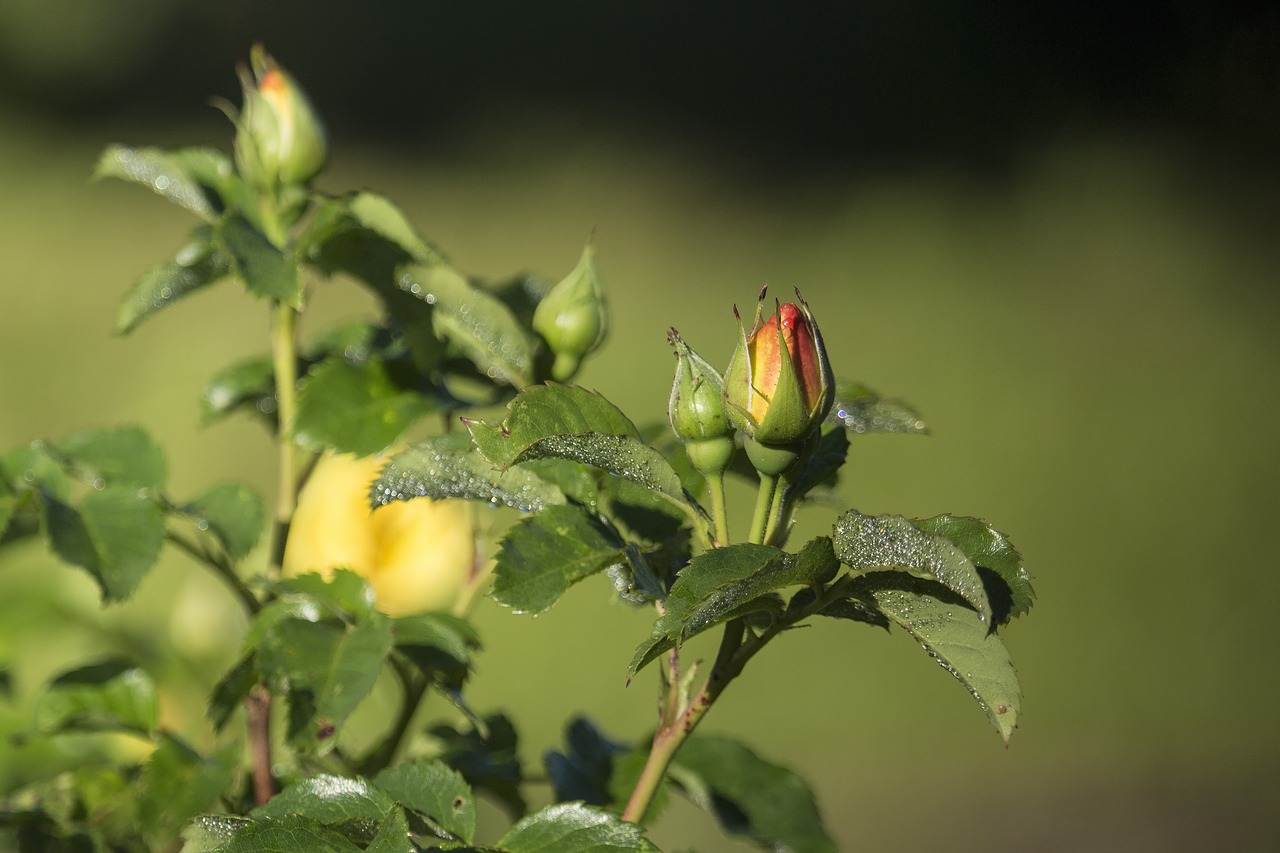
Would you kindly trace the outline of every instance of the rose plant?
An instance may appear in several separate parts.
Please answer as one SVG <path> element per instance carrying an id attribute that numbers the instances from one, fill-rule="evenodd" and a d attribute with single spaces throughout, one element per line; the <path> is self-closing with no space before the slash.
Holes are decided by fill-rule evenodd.
<path id="1" fill-rule="evenodd" d="M 672 329 L 676 366 L 663 429 L 639 426 L 599 393 L 570 384 L 581 365 L 605 340 L 609 321 L 592 243 L 558 285 L 527 276 L 486 284 L 461 272 L 384 196 L 367 191 L 332 196 L 311 187 L 327 156 L 325 132 L 301 88 L 263 50 L 254 49 L 241 109 L 224 107 L 236 127 L 232 158 L 212 149 L 107 148 L 97 174 L 145 185 L 198 219 L 187 246 L 140 277 L 121 304 L 117 327 L 125 333 L 216 282 L 235 281 L 264 301 L 271 318 L 268 352 L 213 376 L 201 399 L 210 420 L 246 412 L 263 423 L 276 445 L 278 489 L 270 504 L 245 484 L 218 484 L 193 497 L 170 494 L 161 448 L 135 426 L 91 428 L 0 455 L 0 528 L 7 542 L 42 531 L 54 553 L 93 576 L 107 605 L 131 596 L 167 544 L 226 583 L 250 620 L 237 663 L 209 686 L 209 723 L 221 747 L 204 754 L 160 723 L 156 681 L 130 659 L 83 661 L 51 680 L 34 712 L 27 740 L 127 731 L 148 747 L 109 766 L 80 768 L 5 795 L 0 822 L 20 850 L 353 851 L 618 851 L 655 849 L 644 833 L 671 794 L 687 796 L 735 833 L 771 850 L 834 851 L 810 789 L 796 776 L 734 740 L 702 734 L 698 725 L 755 656 L 789 629 L 817 616 L 907 633 L 971 693 L 1006 743 L 1018 721 L 1021 690 L 997 628 L 1030 608 L 1034 596 L 1020 556 L 1005 536 L 980 519 L 948 515 L 919 519 L 845 511 L 827 534 L 791 547 L 794 513 L 837 485 L 852 435 L 873 431 L 922 434 L 924 426 L 911 408 L 835 378 L 815 313 L 804 300 L 771 303 L 761 290 L 750 331 L 739 321 L 737 344 L 723 374 Z M 619 670 L 631 678 L 656 669 L 659 712 L 654 731 L 619 742 L 580 717 L 567 724 L 565 748 L 545 757 L 553 804 L 531 812 L 524 792 L 539 774 L 520 762 L 516 726 L 504 713 L 473 710 L 466 689 L 480 641 L 467 616 L 485 593 L 517 613 L 542 614 L 575 583 L 604 575 L 607 595 L 654 612 L 653 628 Z M 368 287 L 383 307 L 379 322 L 346 324 L 303 345 L 297 325 L 322 280 Z M 352 737 L 351 716 L 385 671 L 399 682 L 399 710 L 369 737 Z M 756 484 L 757 498 L 745 535 L 735 536 L 724 489 L 728 476 Z M 491 553 L 477 548 L 476 515 L 487 504 L 519 511 Z M 493 798 L 514 821 L 490 846 L 477 846 L 476 795 Z M 428 693 L 445 698 L 451 715 L 422 740 L 418 708 Z M 717 653 L 706 666 L 683 653 L 689 639 L 711 630 L 721 635 Z M 247 560 L 267 530 L 265 569 Z"/>

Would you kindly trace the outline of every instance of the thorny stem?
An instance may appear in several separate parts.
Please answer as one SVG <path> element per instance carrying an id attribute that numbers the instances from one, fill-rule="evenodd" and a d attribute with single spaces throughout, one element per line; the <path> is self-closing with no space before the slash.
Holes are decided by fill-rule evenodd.
<path id="1" fill-rule="evenodd" d="M 681 714 L 669 722 L 665 718 L 654 736 L 653 745 L 645 765 L 622 815 L 623 820 L 638 823 L 642 820 L 663 777 L 680 747 L 728 685 L 742 672 L 746 664 L 774 637 L 792 625 L 812 615 L 845 593 L 851 580 L 846 577 L 819 594 L 808 606 L 778 619 L 758 635 L 747 634 L 744 619 L 732 620 L 726 624 L 715 663 L 708 678 Z"/>

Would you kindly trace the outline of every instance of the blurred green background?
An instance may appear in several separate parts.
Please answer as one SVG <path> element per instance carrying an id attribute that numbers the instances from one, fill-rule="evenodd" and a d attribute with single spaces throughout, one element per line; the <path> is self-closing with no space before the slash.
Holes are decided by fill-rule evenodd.
<path id="1" fill-rule="evenodd" d="M 905 636 L 828 623 L 789 635 L 759 659 L 705 722 L 706 730 L 740 737 L 809 778 L 841 849 L 1038 850 L 1265 850 L 1280 844 L 1275 613 L 1280 577 L 1270 541 L 1279 498 L 1280 321 L 1280 16 L 1252 3 L 1046 4 L 1021 13 L 968 3 L 768 4 L 409 3 L 6 0 L 0 21 L 0 448 L 97 424 L 140 422 L 164 441 L 177 497 L 229 478 L 271 489 L 267 436 L 244 420 L 202 429 L 196 409 L 201 383 L 227 362 L 265 349 L 265 307 L 228 287 L 199 296 L 122 341 L 110 333 L 117 303 L 134 276 L 177 249 L 194 220 L 139 189 L 87 180 L 104 144 L 230 144 L 230 127 L 205 99 L 239 99 L 233 68 L 259 39 L 303 82 L 331 127 L 333 158 L 325 189 L 376 188 L 395 198 L 462 269 L 484 277 L 567 273 L 593 228 L 616 320 L 610 345 L 581 378 L 642 422 L 663 415 L 673 364 L 663 335 L 670 324 L 709 358 L 727 362 L 735 332 L 730 305 L 750 306 L 761 283 L 802 289 L 820 319 L 837 373 L 913 402 L 935 431 L 929 438 L 855 437 L 844 498 L 863 512 L 980 514 L 1011 535 L 1034 575 L 1039 605 L 1004 632 L 1026 692 L 1022 727 L 1006 751 L 971 699 Z M 179 555 L 168 555 L 133 602 L 101 612 L 92 582 L 30 543 L 0 553 L 0 660 L 13 672 L 15 696 L 0 703 L 0 732 L 18 730 L 48 675 L 118 648 L 143 659 L 164 683 L 167 718 L 201 741 L 199 694 L 223 672 L 244 629 L 228 594 Z M 476 616 L 486 641 L 471 697 L 479 709 L 506 708 L 521 726 L 524 754 L 535 767 L 571 713 L 587 713 L 615 738 L 637 738 L 654 723 L 651 675 L 625 687 L 625 663 L 651 621 L 588 581 L 539 619 L 515 617 L 484 601 Z M 94 756 L 103 745 L 69 740 L 55 748 L 0 744 L 0 786 L 6 789 Z M 665 849 L 738 850 L 691 808 L 673 807 L 653 835 Z M 345 286 L 320 284 L 304 334 L 374 305 Z M 815 509 L 797 535 L 823 532 L 835 514 Z"/>

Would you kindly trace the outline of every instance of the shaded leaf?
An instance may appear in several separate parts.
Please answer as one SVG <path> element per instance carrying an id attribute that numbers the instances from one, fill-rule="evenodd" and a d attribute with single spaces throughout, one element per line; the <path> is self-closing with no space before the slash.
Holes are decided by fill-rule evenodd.
<path id="1" fill-rule="evenodd" d="M 520 788 L 523 777 L 519 754 L 517 734 L 510 720 L 503 714 L 495 714 L 485 718 L 483 732 L 476 728 L 461 730 L 445 725 L 434 726 L 430 734 L 439 742 L 441 749 L 441 760 L 461 773 L 466 782 L 474 789 L 486 789 L 505 806 L 512 817 L 523 816 L 527 807 Z"/>
<path id="2" fill-rule="evenodd" d="M 642 441 L 636 428 L 614 405 L 598 394 L 575 386 L 550 384 L 524 390 L 509 404 L 507 417 L 498 427 L 479 422 L 467 422 L 479 450 L 497 466 L 506 467 L 526 459 L 563 458 L 594 466 L 647 487 L 681 503 L 685 501 L 683 488 L 676 472 L 662 455 Z"/>
<path id="3" fill-rule="evenodd" d="M 727 833 L 747 837 L 765 849 L 793 851 L 797 853 L 835 853 L 837 847 L 825 830 L 812 791 L 802 778 L 792 771 L 766 761 L 742 744 L 730 739 L 698 735 L 687 739 L 676 756 L 670 777 L 695 803 L 713 814 Z"/>
<path id="4" fill-rule="evenodd" d="M 225 216 L 215 224 L 213 235 L 214 245 L 230 259 L 233 271 L 245 284 L 249 292 L 257 296 L 278 300 L 295 308 L 300 308 L 302 293 L 297 264 L 294 259 L 272 244 L 269 239 L 242 215 L 233 213 Z"/>
<path id="5" fill-rule="evenodd" d="M 932 518 L 915 521 L 916 526 L 927 533 L 943 537 L 960 549 L 977 568 L 986 585 L 988 594 L 992 601 L 995 622 L 998 626 L 1029 611 L 1034 599 L 1030 575 L 1023 565 L 1021 555 L 1014 547 L 1007 537 L 980 519 L 960 516 L 941 515 Z M 996 576 L 990 578 L 984 569 Z"/>
<path id="6" fill-rule="evenodd" d="M 152 267 L 145 272 L 133 283 L 118 309 L 116 321 L 116 331 L 121 334 L 128 334 L 144 320 L 170 307 L 186 297 L 228 276 L 232 268 L 230 257 L 209 242 L 209 229 L 203 227 L 196 230 L 192 240 L 177 252 L 172 259 Z"/>
<path id="7" fill-rule="evenodd" d="M 0 456 L 0 471 L 16 493 L 37 491 L 46 497 L 52 497 L 65 502 L 70 494 L 70 483 L 61 462 L 53 456 L 48 447 L 43 441 L 35 441 L 26 446 L 17 448 Z"/>
<path id="8" fill-rule="evenodd" d="M 105 486 L 132 486 L 155 489 L 162 487 L 166 477 L 166 466 L 163 453 L 152 437 L 143 428 L 135 426 L 87 429 L 72 434 L 58 444 L 57 449 L 89 482 L 100 478 Z"/>
<path id="9" fill-rule="evenodd" d="M 151 849 L 160 850 L 171 844 L 185 824 L 196 814 L 216 806 L 220 796 L 232 783 L 239 766 L 238 756 L 230 752 L 207 758 L 200 755 L 170 734 L 165 732 L 141 773 L 137 803 L 138 821 Z"/>
<path id="10" fill-rule="evenodd" d="M 697 555 L 681 573 L 666 599 L 665 612 L 655 622 L 652 635 L 637 648 L 629 669 L 631 676 L 663 653 L 713 626 L 754 611 L 778 612 L 782 603 L 772 594 L 788 587 L 828 582 L 839 568 L 827 537 L 818 537 L 806 544 L 799 554 L 791 555 L 770 546 L 743 543 L 709 550 Z"/>
<path id="11" fill-rule="evenodd" d="M 392 379 L 381 358 L 370 357 L 355 364 L 340 356 L 333 356 L 311 370 L 299 387 L 297 417 L 294 434 L 299 444 L 317 451 L 329 448 L 362 456 L 374 454 L 391 445 L 415 420 L 434 409 L 430 399 L 415 391 L 400 387 Z"/>
<path id="12" fill-rule="evenodd" d="M 520 613 L 536 614 L 547 610 L 575 583 L 624 560 L 621 542 L 583 509 L 574 505 L 549 506 L 542 513 L 523 519 L 511 528 L 503 539 L 496 560 L 493 595 L 496 600 Z"/>
<path id="13" fill-rule="evenodd" d="M 500 470 L 475 449 L 469 436 L 463 433 L 449 433 L 419 442 L 393 456 L 371 487 L 370 498 L 372 507 L 382 506 L 394 501 L 422 497 L 435 499 L 461 498 L 505 505 L 524 512 L 538 512 L 548 505 L 563 504 L 566 497 L 557 486 L 522 465 Z"/>
<path id="14" fill-rule="evenodd" d="M 855 598 L 842 598 L 829 602 L 814 614 L 830 618 L 861 622 L 889 629 L 889 619 L 874 606 L 874 601 L 870 604 Z M 817 599 L 814 590 L 810 588 L 803 588 L 796 592 L 788 602 L 786 612 L 795 614 L 810 606 Z"/>
<path id="15" fill-rule="evenodd" d="M 170 151 L 147 147 L 135 148 L 122 145 L 111 145 L 106 148 L 100 157 L 95 170 L 94 178 L 113 177 L 145 186 L 171 202 L 189 210 L 206 220 L 212 221 L 229 197 L 235 198 L 237 179 L 229 160 L 219 152 L 206 148 L 187 148 Z"/>
<path id="16" fill-rule="evenodd" d="M 855 583 L 860 592 L 872 596 L 880 610 L 910 633 L 942 668 L 958 679 L 978 702 L 1007 744 L 1019 717 L 1021 692 L 1014 668 L 1002 640 L 990 630 L 990 625 L 957 596 L 937 585 L 897 573 L 878 572 L 858 579 Z"/>
<path id="17" fill-rule="evenodd" d="M 610 782 L 613 775 L 614 760 L 628 751 L 627 747 L 608 738 L 586 718 L 576 716 L 565 729 L 565 752 L 547 751 L 544 756 L 544 763 L 552 783 L 556 802 L 579 800 L 591 805 L 606 806 L 611 805 Z"/>
<path id="18" fill-rule="evenodd" d="M 183 507 L 183 511 L 196 519 L 198 526 L 202 524 L 220 541 L 232 558 L 238 561 L 244 559 L 257 543 L 265 526 L 266 512 L 262 499 L 256 491 L 247 485 L 238 483 L 225 483 L 216 485 Z"/>
<path id="19" fill-rule="evenodd" d="M 880 432 L 914 434 L 928 434 L 928 428 L 913 409 L 902 401 L 883 397 L 860 383 L 841 384 L 837 387 L 836 400 L 828 419 L 833 423 L 843 426 L 850 431 L 857 433 Z"/>
<path id="20" fill-rule="evenodd" d="M 35 726 L 41 733 L 119 731 L 148 734 L 156 727 L 159 714 L 159 702 L 155 684 L 146 672 L 127 661 L 114 659 L 78 668 L 59 675 L 37 701 L 34 713 Z"/>
<path id="21" fill-rule="evenodd" d="M 800 500 L 817 486 L 835 486 L 840 468 L 845 464 L 849 446 L 847 431 L 828 427 L 823 430 L 817 445 L 812 454 L 802 460 L 797 470 L 787 476 L 787 500 L 792 501 Z"/>
<path id="22" fill-rule="evenodd" d="M 439 761 L 420 760 L 395 765 L 380 772 L 373 780 L 374 784 L 404 806 L 428 817 L 435 824 L 456 838 L 468 843 L 473 840 L 476 829 L 476 807 L 473 793 L 461 774 Z"/>
<path id="23" fill-rule="evenodd" d="M 549 806 L 521 820 L 499 840 L 498 846 L 509 853 L 608 853 L 614 851 L 657 851 L 656 847 L 646 840 L 640 827 L 623 821 L 618 817 L 598 808 L 578 803 L 562 803 Z"/>
<path id="24" fill-rule="evenodd" d="M 46 499 L 45 518 L 52 549 L 61 559 L 85 569 L 97 580 L 105 600 L 111 602 L 128 599 L 158 558 L 165 535 L 163 514 L 155 502 L 130 487 L 90 492 L 76 509 L 53 498 Z"/>
<path id="25" fill-rule="evenodd" d="M 259 679 L 253 655 L 245 655 L 218 682 L 210 695 L 208 713 L 216 731 L 220 732 L 225 726 L 231 716 L 241 705 Z"/>
<path id="26" fill-rule="evenodd" d="M 865 516 L 850 509 L 836 521 L 833 532 L 836 553 L 842 563 L 857 572 L 888 570 L 904 572 L 916 577 L 934 580 L 961 596 L 975 609 L 984 621 L 990 620 L 992 612 L 983 582 L 976 568 L 962 550 L 942 536 L 926 533 L 904 517 L 891 515 Z"/>
<path id="27" fill-rule="evenodd" d="M 393 623 L 393 634 L 396 646 L 428 676 L 455 690 L 460 689 L 470 669 L 471 651 L 479 647 L 479 639 L 473 628 L 464 619 L 446 614 L 419 614 L 396 618 Z"/>
<path id="28" fill-rule="evenodd" d="M 366 853 L 417 853 L 420 849 L 409 839 L 409 827 L 404 811 L 400 808 L 393 808 L 386 816 L 366 849 Z"/>

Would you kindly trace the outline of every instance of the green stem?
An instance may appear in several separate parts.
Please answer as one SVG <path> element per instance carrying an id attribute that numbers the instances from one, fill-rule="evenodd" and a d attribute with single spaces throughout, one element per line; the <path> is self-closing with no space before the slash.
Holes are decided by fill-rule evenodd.
<path id="1" fill-rule="evenodd" d="M 411 665 L 398 656 L 393 655 L 389 659 L 400 682 L 403 694 L 401 707 L 396 723 L 379 746 L 362 761 L 359 769 L 363 775 L 373 775 L 391 764 L 398 754 L 426 692 L 429 682 L 427 678 L 415 676 Z"/>
<path id="2" fill-rule="evenodd" d="M 166 539 L 189 555 L 210 567 L 232 590 L 251 616 L 258 613 L 261 608 L 261 604 L 236 573 L 231 562 L 224 557 L 210 552 L 196 543 L 172 531 L 166 531 Z"/>
<path id="3" fill-rule="evenodd" d="M 272 307 L 271 347 L 277 403 L 277 496 L 268 569 L 269 576 L 279 578 L 289 527 L 296 506 L 297 488 L 295 469 L 295 449 L 292 437 L 296 418 L 296 394 L 297 376 L 296 331 L 298 310 L 278 300 Z"/>
<path id="4" fill-rule="evenodd" d="M 779 479 L 778 475 L 770 475 L 761 473 L 756 506 L 749 538 L 749 543 L 762 544 L 765 540 L 766 531 Z"/>
<path id="5" fill-rule="evenodd" d="M 710 495 L 716 540 L 720 546 L 729 544 L 729 537 L 723 472 L 714 472 L 706 475 Z"/>
<path id="6" fill-rule="evenodd" d="M 622 819 L 634 823 L 641 822 L 670 764 L 680 747 L 731 681 L 741 672 L 741 665 L 736 663 L 735 654 L 741 646 L 745 631 L 744 620 L 736 619 L 726 624 L 717 658 L 710 674 L 698 692 L 679 715 L 669 722 L 665 720 L 655 733 L 652 747 L 641 774 L 622 814 Z"/>
<path id="7" fill-rule="evenodd" d="M 782 543 L 777 541 L 779 528 L 785 530 L 786 523 L 785 501 L 788 484 L 787 479 L 784 475 L 779 477 L 779 481 L 774 490 L 764 535 L 762 542 L 780 547 Z"/>

